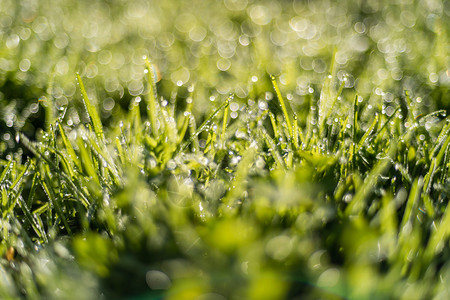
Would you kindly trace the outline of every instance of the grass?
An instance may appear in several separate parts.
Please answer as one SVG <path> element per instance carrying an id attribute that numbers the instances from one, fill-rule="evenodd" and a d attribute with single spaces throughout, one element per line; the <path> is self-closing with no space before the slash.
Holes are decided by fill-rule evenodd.
<path id="1" fill-rule="evenodd" d="M 73 1 L 53 5 L 45 0 L 30 12 L 12 0 L 1 6 L 0 35 L 7 47 L 0 51 L 0 98 L 2 135 L 0 169 L 1 210 L 0 253 L 0 297 L 4 299 L 257 299 L 447 299 L 449 295 L 449 190 L 448 45 L 448 6 L 445 2 L 384 4 L 343 2 L 338 5 L 324 1 L 249 2 L 225 1 L 204 7 L 200 0 L 184 5 L 166 1 L 151 8 L 146 1 L 99 2 Z M 46 59 L 42 48 L 50 50 Z"/>

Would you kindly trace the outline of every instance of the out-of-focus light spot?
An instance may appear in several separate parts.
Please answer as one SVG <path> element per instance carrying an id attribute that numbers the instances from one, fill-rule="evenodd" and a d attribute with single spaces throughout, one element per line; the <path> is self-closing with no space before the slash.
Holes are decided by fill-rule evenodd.
<path id="1" fill-rule="evenodd" d="M 106 50 L 103 50 L 99 52 L 98 57 L 98 62 L 101 64 L 106 65 L 110 63 L 112 59 L 112 53 L 110 51 Z"/>
<path id="2" fill-rule="evenodd" d="M 23 72 L 24 72 L 28 71 L 31 65 L 31 63 L 29 59 L 22 59 L 19 64 L 19 69 Z"/>
<path id="3" fill-rule="evenodd" d="M 250 44 L 250 40 L 248 36 L 246 35 L 241 35 L 239 38 L 239 43 L 243 46 L 248 46 Z"/>
<path id="4" fill-rule="evenodd" d="M 252 76 L 251 78 L 252 82 L 257 82 L 258 81 L 258 77 L 256 76 Z"/>
<path id="5" fill-rule="evenodd" d="M 386 115 L 389 117 L 393 115 L 391 114 L 393 114 L 395 110 L 393 106 L 388 106 L 386 109 Z"/>
<path id="6" fill-rule="evenodd" d="M 13 49 L 17 47 L 20 41 L 20 39 L 18 35 L 16 34 L 12 34 L 7 38 L 6 43 L 6 47 L 9 49 Z"/>
<path id="7" fill-rule="evenodd" d="M 357 22 L 356 24 L 355 22 L 354 29 L 357 33 L 362 34 L 366 32 L 366 28 L 365 24 L 361 22 Z"/>
<path id="8" fill-rule="evenodd" d="M 183 67 L 179 69 L 171 74 L 171 80 L 179 86 L 180 86 L 188 82 L 190 77 L 190 73 L 188 69 Z"/>
<path id="9" fill-rule="evenodd" d="M 224 0 L 224 3 L 227 9 L 234 11 L 237 11 L 245 9 L 247 7 L 248 1 L 246 0 Z"/>
<path id="10" fill-rule="evenodd" d="M 394 80 L 398 80 L 397 81 L 402 79 L 403 77 L 403 72 L 400 68 L 396 67 L 391 70 L 391 76 Z"/>
<path id="11" fill-rule="evenodd" d="M 366 36 L 354 35 L 348 40 L 349 42 L 349 48 L 359 52 L 363 52 L 367 50 L 369 47 L 369 42 Z"/>
<path id="12" fill-rule="evenodd" d="M 234 56 L 236 47 L 237 46 L 235 41 L 220 40 L 217 42 L 217 46 L 219 54 L 222 58 L 230 58 Z"/>
<path id="13" fill-rule="evenodd" d="M 86 67 L 85 74 L 87 78 L 94 78 L 98 73 L 98 68 L 95 64 L 91 63 Z"/>
<path id="14" fill-rule="evenodd" d="M 68 99 L 64 96 L 60 96 L 62 97 L 58 97 L 55 102 L 56 104 L 57 109 L 61 110 L 62 109 L 68 105 Z"/>
<path id="15" fill-rule="evenodd" d="M 308 260 L 308 264 L 311 269 L 318 269 L 322 267 L 327 262 L 326 251 L 324 250 L 318 250 L 312 254 Z"/>
<path id="16" fill-rule="evenodd" d="M 429 76 L 429 80 L 433 83 L 434 83 L 438 82 L 439 78 L 438 74 L 434 73 L 431 73 Z"/>
<path id="17" fill-rule="evenodd" d="M 388 78 L 389 74 L 389 73 L 386 69 L 382 68 L 381 68 L 377 70 L 377 75 L 379 79 L 383 80 L 387 78 Z"/>
<path id="18" fill-rule="evenodd" d="M 250 8 L 248 12 L 250 17 L 255 24 L 260 25 L 264 25 L 268 24 L 271 20 L 272 18 L 271 13 L 268 7 L 261 5 L 255 5 Z"/>
<path id="19" fill-rule="evenodd" d="M 300 17 L 295 17 L 291 19 L 290 18 L 289 24 L 292 29 L 297 32 L 305 32 L 308 27 L 308 20 L 304 19 Z"/>
<path id="20" fill-rule="evenodd" d="M 67 47 L 70 41 L 69 37 L 67 34 L 63 33 L 59 34 L 53 39 L 53 41 L 54 45 L 59 49 L 63 49 Z"/>
<path id="21" fill-rule="evenodd" d="M 20 39 L 24 40 L 28 40 L 30 38 L 31 34 L 31 30 L 29 28 L 23 27 L 19 29 L 19 35 Z"/>
<path id="22" fill-rule="evenodd" d="M 219 59 L 216 64 L 218 69 L 222 71 L 225 71 L 229 69 L 231 65 L 231 61 L 227 59 L 222 59 L 224 58 L 220 59 Z"/>
<path id="23" fill-rule="evenodd" d="M 244 20 L 241 25 L 240 28 L 242 33 L 250 37 L 255 37 L 259 35 L 262 31 L 262 27 L 258 26 L 249 20 Z"/>
<path id="24" fill-rule="evenodd" d="M 39 110 L 39 105 L 36 103 L 34 103 L 30 105 L 30 112 L 33 113 L 37 113 Z"/>
<path id="25" fill-rule="evenodd" d="M 288 93 L 286 96 L 286 98 L 290 101 L 292 101 L 294 98 L 292 93 Z"/>
<path id="26" fill-rule="evenodd" d="M 230 116 L 232 119 L 236 119 L 238 117 L 238 113 L 236 112 L 232 112 L 231 111 Z"/>
<path id="27" fill-rule="evenodd" d="M 315 59 L 312 64 L 312 66 L 315 72 L 320 73 L 322 73 L 326 71 L 326 66 L 325 62 L 321 59 Z"/>
<path id="28" fill-rule="evenodd" d="M 164 48 L 168 48 L 172 46 L 175 40 L 175 38 L 173 34 L 169 32 L 164 32 L 160 34 L 159 34 L 157 38 L 157 41 L 158 45 Z"/>
<path id="29" fill-rule="evenodd" d="M 240 98 L 244 98 L 248 96 L 248 89 L 246 85 L 242 84 L 238 84 L 235 88 L 235 92 L 236 96 Z"/>
<path id="30" fill-rule="evenodd" d="M 49 27 L 48 21 L 47 18 L 40 16 L 35 19 L 32 26 L 33 30 L 39 37 L 42 41 L 46 41 L 51 39 L 53 35 L 53 33 Z"/>
<path id="31" fill-rule="evenodd" d="M 143 93 L 144 87 L 142 81 L 131 81 L 128 85 L 127 87 L 130 94 L 130 95 L 135 96 L 137 96 Z"/>
<path id="32" fill-rule="evenodd" d="M 113 69 L 117 69 L 115 70 L 121 69 L 125 62 L 125 56 L 120 53 L 115 53 L 112 58 L 111 62 L 110 63 L 110 67 Z"/>
<path id="33" fill-rule="evenodd" d="M 258 105 L 259 109 L 265 111 L 263 110 L 267 110 L 268 106 L 267 102 L 263 100 L 259 100 L 258 103 Z"/>
<path id="34" fill-rule="evenodd" d="M 115 91 L 118 90 L 120 85 L 118 80 L 115 78 L 114 78 L 111 77 L 106 79 L 104 85 L 107 92 L 111 92 L 110 93 Z"/>
<path id="35" fill-rule="evenodd" d="M 416 18 L 415 14 L 408 10 L 405 10 L 401 12 L 400 17 L 401 23 L 405 26 L 411 28 L 415 25 L 416 21 Z"/>
<path id="36" fill-rule="evenodd" d="M 225 85 L 220 85 L 216 87 L 217 92 L 222 95 L 229 94 L 230 92 L 230 87 Z"/>
<path id="37" fill-rule="evenodd" d="M 153 290 L 166 290 L 170 288 L 172 284 L 170 278 L 164 273 L 160 271 L 153 270 L 146 272 L 146 282 L 149 287 Z"/>
<path id="38" fill-rule="evenodd" d="M 340 271 L 336 268 L 331 268 L 326 270 L 319 276 L 317 284 L 322 287 L 332 287 L 336 285 L 339 281 L 340 277 Z"/>
<path id="39" fill-rule="evenodd" d="M 195 16 L 193 14 L 187 13 L 182 13 L 177 16 L 175 20 L 175 26 L 178 31 L 183 32 L 189 32 L 195 25 L 197 21 Z"/>
<path id="40" fill-rule="evenodd" d="M 287 236 L 283 235 L 279 235 L 271 239 L 266 245 L 265 250 L 267 254 L 271 257 L 276 260 L 284 260 L 290 254 L 292 250 L 292 246 L 291 239 Z"/>
<path id="41" fill-rule="evenodd" d="M 200 26 L 196 26 L 189 31 L 189 35 L 190 39 L 196 42 L 201 42 L 205 38 L 207 34 L 207 30 L 203 27 Z"/>
<path id="42" fill-rule="evenodd" d="M 235 102 L 231 102 L 229 108 L 230 106 L 230 110 L 233 111 L 237 111 L 239 108 L 239 104 Z"/>
<path id="43" fill-rule="evenodd" d="M 135 19 L 143 18 L 148 10 L 148 2 L 144 1 L 129 1 L 128 4 L 127 10 L 126 10 L 128 18 L 132 20 Z"/>
<path id="44" fill-rule="evenodd" d="M 278 46 L 284 46 L 289 40 L 288 41 L 288 36 L 284 33 L 278 30 L 275 30 L 270 33 L 271 42 Z"/>

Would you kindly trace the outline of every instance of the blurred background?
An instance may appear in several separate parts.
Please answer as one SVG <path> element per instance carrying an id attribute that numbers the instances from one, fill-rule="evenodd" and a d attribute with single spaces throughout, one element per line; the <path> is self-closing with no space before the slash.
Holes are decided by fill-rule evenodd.
<path id="1" fill-rule="evenodd" d="M 222 101 L 228 93 L 235 93 L 238 104 L 261 98 L 269 99 L 273 97 L 268 74 L 277 75 L 281 89 L 295 110 L 309 109 L 309 105 L 302 106 L 306 94 L 318 94 L 334 56 L 336 82 L 347 78 L 344 93 L 357 93 L 369 102 L 371 97 L 382 98 L 388 103 L 398 101 L 404 90 L 411 91 L 419 110 L 450 109 L 449 84 L 449 29 L 450 1 L 428 0 L 360 1 L 259 1 L 237 0 L 192 1 L 106 0 L 0 0 L 0 124 L 3 154 L 15 148 L 14 135 L 18 129 L 32 138 L 38 128 L 43 128 L 52 114 L 45 113 L 45 109 L 57 111 L 69 106 L 69 125 L 80 121 L 77 111 L 81 104 L 81 97 L 76 85 L 75 75 L 78 71 L 85 80 L 90 97 L 98 104 L 104 123 L 128 108 L 131 99 L 145 93 L 144 55 L 152 60 L 160 95 L 166 99 L 181 101 L 188 97 L 187 87 L 194 86 L 195 113 L 200 114 L 211 108 L 208 102 Z"/>

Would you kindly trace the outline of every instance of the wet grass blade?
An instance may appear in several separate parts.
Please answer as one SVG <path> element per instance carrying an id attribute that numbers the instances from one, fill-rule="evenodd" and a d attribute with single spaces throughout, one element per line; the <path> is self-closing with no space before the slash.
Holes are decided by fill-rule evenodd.
<path id="1" fill-rule="evenodd" d="M 392 143 L 390 147 L 386 152 L 386 157 L 379 160 L 368 175 L 364 182 L 362 186 L 358 188 L 355 195 L 350 203 L 347 207 L 345 211 L 348 216 L 352 215 L 356 215 L 360 214 L 367 204 L 366 201 L 368 200 L 369 196 L 374 190 L 376 186 L 378 179 L 380 175 L 384 175 L 392 164 L 392 160 L 396 152 L 396 146 Z"/>
<path id="2" fill-rule="evenodd" d="M 155 84 L 156 80 L 155 79 L 155 75 L 150 61 L 146 56 L 145 60 L 145 64 L 147 69 L 148 83 L 149 90 L 147 98 L 147 110 L 149 117 L 153 135 L 156 139 L 158 137 L 159 131 L 157 124 L 158 105 L 157 100 L 156 88 Z"/>
<path id="3" fill-rule="evenodd" d="M 84 84 L 79 74 L 77 72 L 77 79 L 85 106 L 86 109 L 90 119 L 95 133 L 100 141 L 104 141 L 103 127 L 96 107 L 92 104 L 88 97 Z"/>
<path id="4" fill-rule="evenodd" d="M 281 168 L 286 169 L 286 165 L 283 159 L 279 153 L 276 148 L 276 146 L 272 139 L 263 127 L 260 130 L 264 139 L 266 143 L 269 148 L 269 150 L 272 154 L 273 157 L 275 161 Z"/>
<path id="5" fill-rule="evenodd" d="M 373 132 L 378 124 L 379 117 L 377 113 L 371 125 L 365 133 L 359 142 L 356 148 L 356 153 L 358 153 L 366 142 L 368 138 Z"/>
<path id="6" fill-rule="evenodd" d="M 200 133 L 206 129 L 206 128 L 216 116 L 220 111 L 223 108 L 229 105 L 229 101 L 233 98 L 232 94 L 227 100 L 220 105 L 202 124 L 191 136 L 189 140 L 182 144 L 176 152 L 177 154 L 181 151 L 183 151 L 193 142 L 195 138 L 197 138 Z"/>
<path id="7" fill-rule="evenodd" d="M 275 91 L 281 107 L 283 112 L 286 123 L 287 124 L 288 136 L 289 140 L 291 138 L 293 133 L 292 131 L 292 127 L 291 123 L 287 110 L 286 105 L 279 89 L 278 85 L 274 76 L 271 76 L 271 79 L 273 87 Z"/>
<path id="8" fill-rule="evenodd" d="M 69 157 L 69 161 L 74 163 L 73 164 L 79 169 L 81 169 L 81 166 L 77 156 L 74 150 L 72 145 L 69 140 L 61 123 L 58 123 L 58 126 L 59 130 L 63 143 L 64 146 L 67 152 Z"/>
<path id="9" fill-rule="evenodd" d="M 229 110 L 229 105 L 226 105 L 224 111 L 223 119 L 222 124 L 222 128 L 221 137 L 220 141 L 222 145 L 222 147 L 225 147 L 225 135 L 227 126 Z M 231 98 L 230 100 L 232 100 Z"/>
<path id="10" fill-rule="evenodd" d="M 48 197 L 49 200 L 52 207 L 54 207 L 58 216 L 61 220 L 63 222 L 64 226 L 68 233 L 68 234 L 72 234 L 72 232 L 67 220 L 66 215 L 64 214 L 60 204 L 60 200 L 55 197 L 53 190 L 49 188 L 50 184 L 48 181 L 48 177 L 41 176 L 41 184 Z"/>

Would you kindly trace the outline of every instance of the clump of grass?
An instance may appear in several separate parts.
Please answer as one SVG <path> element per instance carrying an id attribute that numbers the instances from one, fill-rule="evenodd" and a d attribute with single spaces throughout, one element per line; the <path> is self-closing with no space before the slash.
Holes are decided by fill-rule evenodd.
<path id="1" fill-rule="evenodd" d="M 166 1 L 146 5 L 145 1 L 124 1 L 111 4 L 82 0 L 59 3 L 43 0 L 31 8 L 8 0 L 0 8 L 0 38 L 6 45 L 0 52 L 0 299 L 76 298 L 259 299 L 329 298 L 334 299 L 448 299 L 449 269 L 449 172 L 450 122 L 445 109 L 448 105 L 448 56 L 446 52 L 445 4 L 325 2 L 221 1 L 205 6 L 202 1 L 180 2 Z M 155 59 L 141 58 L 145 51 Z"/>
<path id="2" fill-rule="evenodd" d="M 428 298 L 445 295 L 448 215 L 444 200 L 448 197 L 448 120 L 439 112 L 418 118 L 412 117 L 412 104 L 408 103 L 405 113 L 398 107 L 389 116 L 384 109 L 370 116 L 365 101 L 357 96 L 343 99 L 353 110 L 347 110 L 333 104 L 319 132 L 308 133 L 310 126 L 298 126 L 314 118 L 312 109 L 303 121 L 289 115 L 275 78 L 271 78 L 281 109 L 269 111 L 253 102 L 245 105 L 240 118 L 228 123 L 228 107 L 233 98 L 222 99 L 200 126 L 187 133 L 188 122 L 192 122 L 191 105 L 186 106 L 186 114 L 174 107 L 175 103 L 160 104 L 155 91 L 141 97 L 148 97 L 149 109 L 141 113 L 139 105 L 132 105 L 120 126 L 103 129 L 96 108 L 90 103 L 81 78 L 77 75 L 89 122 L 79 127 L 66 127 L 64 112 L 35 143 L 22 134 L 20 142 L 34 154 L 24 163 L 17 158 L 1 162 L 2 220 L 1 252 L 3 256 L 1 292 L 3 297 L 37 297 L 56 293 L 56 288 L 68 298 L 76 287 L 94 299 L 100 292 L 107 296 L 160 295 L 157 284 L 166 289 L 164 297 L 178 299 L 212 292 L 227 297 L 247 297 L 253 299 L 289 298 L 299 295 L 357 298 L 388 297 Z M 116 280 L 130 280 L 136 278 L 130 286 L 116 285 Z M 217 124 L 223 123 L 219 139 L 215 137 Z M 199 145 L 199 136 L 205 137 L 209 144 Z M 149 76 L 148 86 L 155 86 L 154 78 Z M 43 265 L 46 259 L 53 261 L 50 268 Z M 343 93 L 341 84 L 334 93 Z M 157 273 L 162 283 L 152 279 Z M 74 278 L 83 285 L 71 283 Z M 68 275 L 65 270 L 76 267 Z"/>

